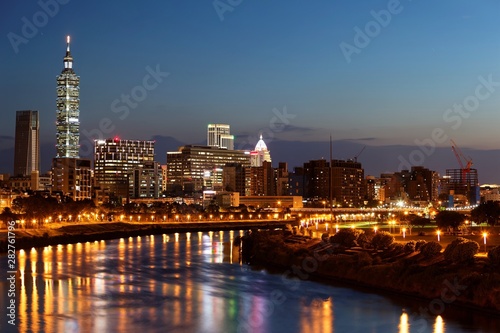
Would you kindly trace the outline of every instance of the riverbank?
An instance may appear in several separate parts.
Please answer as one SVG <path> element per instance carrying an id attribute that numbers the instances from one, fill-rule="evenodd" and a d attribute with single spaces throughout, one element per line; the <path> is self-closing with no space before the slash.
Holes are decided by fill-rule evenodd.
<path id="1" fill-rule="evenodd" d="M 328 239 L 324 240 L 300 236 L 293 236 L 285 232 L 257 232 L 244 239 L 243 251 L 248 257 L 251 264 L 265 267 L 282 268 L 286 277 L 304 280 L 311 279 L 318 279 L 324 282 L 333 282 L 340 281 L 377 290 L 405 295 L 429 300 L 429 314 L 439 314 L 446 306 L 457 305 L 486 311 L 500 317 L 500 269 L 491 265 L 487 257 L 476 257 L 473 262 L 462 264 L 452 263 L 445 259 L 443 253 L 428 257 L 418 251 L 404 252 L 386 249 L 382 250 L 336 247 Z"/>
<path id="2" fill-rule="evenodd" d="M 14 235 L 15 242 L 13 244 L 16 250 L 27 249 L 52 245 L 79 243 L 139 236 L 162 234 L 168 234 L 185 232 L 208 231 L 230 230 L 237 229 L 266 229 L 283 228 L 287 224 L 295 224 L 295 220 L 257 220 L 249 221 L 224 221 L 202 222 L 154 223 L 138 223 L 116 222 L 68 224 L 55 228 L 31 229 L 17 229 L 10 235 Z M 0 253 L 6 253 L 8 248 L 7 235 L 7 231 L 4 229 L 1 234 L 0 239 Z"/>

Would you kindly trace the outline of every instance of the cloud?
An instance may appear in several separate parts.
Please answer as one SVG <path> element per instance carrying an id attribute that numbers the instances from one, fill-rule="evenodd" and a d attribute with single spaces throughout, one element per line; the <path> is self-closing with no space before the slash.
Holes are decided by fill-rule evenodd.
<path id="1" fill-rule="evenodd" d="M 350 139 L 346 139 L 346 141 L 374 141 L 378 139 L 374 137 L 366 137 L 364 138 L 358 138 Z"/>
<path id="2" fill-rule="evenodd" d="M 295 126 L 293 125 L 289 125 L 284 128 L 285 133 L 286 132 L 299 132 L 304 133 L 309 132 L 313 132 L 317 131 L 317 128 L 307 127 Z"/>

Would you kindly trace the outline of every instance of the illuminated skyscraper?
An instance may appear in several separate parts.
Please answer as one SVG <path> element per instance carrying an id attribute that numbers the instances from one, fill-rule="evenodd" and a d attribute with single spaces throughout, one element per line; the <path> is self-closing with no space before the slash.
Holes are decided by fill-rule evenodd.
<path id="1" fill-rule="evenodd" d="M 57 120 L 56 118 L 57 134 L 56 136 L 57 140 L 57 158 L 79 158 L 79 78 L 73 70 L 73 58 L 70 52 L 70 37 L 67 35 L 67 45 L 66 54 L 64 58 L 64 68 L 61 73 L 57 78 Z"/>
<path id="2" fill-rule="evenodd" d="M 16 112 L 15 148 L 14 161 L 14 176 L 31 176 L 32 171 L 38 171 L 40 166 L 39 161 L 39 122 L 38 111 L 25 110 Z"/>
<path id="3" fill-rule="evenodd" d="M 56 146 L 57 152 L 56 157 L 52 161 L 52 192 L 59 192 L 64 196 L 68 196 L 77 201 L 91 198 L 91 188 L 92 182 L 91 163 L 89 159 L 79 159 L 79 78 L 73 70 L 73 58 L 70 52 L 70 37 L 67 35 L 67 45 L 66 54 L 63 61 L 64 67 L 61 73 L 57 78 L 57 101 L 56 99 L 57 111 L 56 124 L 57 132 L 56 136 L 57 142 Z"/>
<path id="4" fill-rule="evenodd" d="M 209 146 L 221 148 L 221 149 L 234 150 L 234 136 L 230 134 L 230 125 L 224 124 L 209 124 L 207 130 L 207 145 Z"/>

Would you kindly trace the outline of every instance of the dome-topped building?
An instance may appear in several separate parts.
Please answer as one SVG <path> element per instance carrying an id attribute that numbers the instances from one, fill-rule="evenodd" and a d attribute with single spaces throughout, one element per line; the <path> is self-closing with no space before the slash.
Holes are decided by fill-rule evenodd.
<path id="1" fill-rule="evenodd" d="M 258 167 L 262 166 L 264 161 L 266 161 L 270 163 L 272 162 L 270 152 L 267 147 L 267 146 L 263 140 L 262 134 L 261 136 L 260 134 L 260 139 L 257 143 L 254 150 L 250 152 L 251 158 L 251 166 L 254 167 Z"/>

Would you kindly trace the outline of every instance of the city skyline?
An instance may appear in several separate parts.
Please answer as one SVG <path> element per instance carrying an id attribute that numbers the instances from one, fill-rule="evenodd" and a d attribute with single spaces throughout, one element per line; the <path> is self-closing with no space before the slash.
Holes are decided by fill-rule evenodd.
<path id="1" fill-rule="evenodd" d="M 297 146 L 295 141 L 313 144 L 333 134 L 338 143 L 346 142 L 348 146 L 371 146 L 360 159 L 367 168 L 380 162 L 370 158 L 369 150 L 393 150 L 385 156 L 393 167 L 382 171 L 396 171 L 403 160 L 424 156 L 423 163 L 416 163 L 439 170 L 458 167 L 445 138 L 456 140 L 467 154 L 470 146 L 482 154 L 488 149 L 496 149 L 495 123 L 500 95 L 496 91 L 500 80 L 498 58 L 500 46 L 493 38 L 499 26 L 494 13 L 499 5 L 490 3 L 446 2 L 432 5 L 420 3 L 378 1 L 359 4 L 340 3 L 265 5 L 244 3 L 222 14 L 211 5 L 192 7 L 188 4 L 154 3 L 144 7 L 129 3 L 118 8 L 112 4 L 102 5 L 95 18 L 95 28 L 85 30 L 90 5 L 71 3 L 59 5 L 56 13 L 28 39 L 22 25 L 46 9 L 35 3 L 24 7 L 13 3 L 2 4 L 9 16 L 2 24 L 10 34 L 2 52 L 7 60 L 1 70 L 7 74 L 2 89 L 7 110 L 4 118 L 14 117 L 14 111 L 30 108 L 40 110 L 41 144 L 53 143 L 54 100 L 52 75 L 60 70 L 61 39 L 68 34 L 73 36 L 78 59 L 76 70 L 88 82 L 82 87 L 81 118 L 82 147 L 96 135 L 141 140 L 170 137 L 184 144 L 203 143 L 206 123 L 218 122 L 230 124 L 236 137 L 235 147 L 256 143 L 261 132 L 274 154 L 280 154 L 274 144 Z M 133 18 L 127 37 L 117 31 L 125 27 L 126 20 L 118 22 L 117 27 L 99 30 L 112 10 L 117 10 L 123 18 Z M 13 129 L 7 120 L 0 127 L 2 134 L 2 159 L 13 146 Z M 447 165 L 437 167 L 432 164 L 438 151 L 449 151 Z M 487 162 L 473 155 L 481 179 Z M 350 158 L 359 151 L 355 149 L 334 158 Z M 424 17 L 430 26 L 412 30 Z M 18 80 L 28 71 L 32 73 L 33 81 Z M 498 180 L 492 172 L 485 172 L 487 182 Z M 16 45 L 12 33 L 27 40 Z M 489 163 L 498 161 L 498 152 L 489 156 Z M 304 152 L 302 161 L 325 156 L 309 156 Z M 251 20 L 263 13 L 258 26 Z M 295 162 L 276 156 L 293 167 Z M 376 34 L 365 29 L 379 26 Z M 363 38 L 368 34 L 369 43 L 363 47 Z M 444 134 L 434 136 L 435 129 L 442 130 Z M 123 100 L 122 95 L 132 96 L 133 100 Z M 20 95 L 19 90 L 34 93 Z M 412 156 L 413 148 L 421 152 Z M 434 150 L 429 144 L 443 148 Z M 276 17 L 283 19 L 277 25 Z"/>

